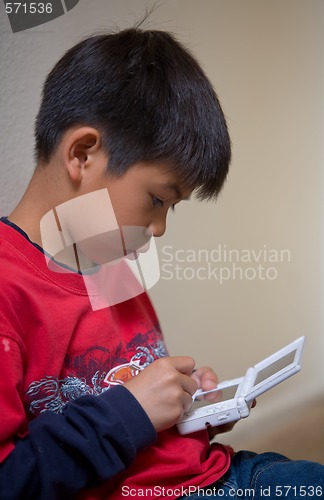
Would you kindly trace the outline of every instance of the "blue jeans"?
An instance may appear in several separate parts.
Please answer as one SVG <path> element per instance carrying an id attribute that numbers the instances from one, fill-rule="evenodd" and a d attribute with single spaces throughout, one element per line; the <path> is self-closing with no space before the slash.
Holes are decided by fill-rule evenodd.
<path id="1" fill-rule="evenodd" d="M 181 498 L 191 500 L 232 498 L 237 499 L 247 499 L 262 500 L 273 499 L 284 500 L 288 499 L 295 500 L 311 499 L 315 500 L 324 498 L 324 465 L 308 461 L 292 461 L 280 454 L 272 453 L 257 454 L 242 450 L 234 455 L 230 469 L 223 478 L 210 486 L 194 491 L 192 495 Z"/>

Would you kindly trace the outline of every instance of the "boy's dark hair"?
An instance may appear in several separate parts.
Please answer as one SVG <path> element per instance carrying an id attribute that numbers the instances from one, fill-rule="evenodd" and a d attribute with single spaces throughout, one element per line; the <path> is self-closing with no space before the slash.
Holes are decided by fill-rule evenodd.
<path id="1" fill-rule="evenodd" d="M 76 125 L 89 125 L 98 129 L 109 158 L 109 172 L 119 175 L 125 172 L 128 167 L 139 161 L 170 164 L 182 180 L 197 191 L 199 199 L 217 197 L 226 177 L 231 155 L 230 139 L 222 110 L 212 85 L 197 62 L 183 46 L 170 34 L 162 31 L 145 31 L 138 28 L 130 28 L 114 34 L 95 35 L 79 43 L 67 52 L 49 74 L 44 86 L 41 106 L 36 121 L 35 131 L 36 145 L 35 151 L 37 162 L 47 163 L 55 151 L 64 133 L 69 128 Z"/>

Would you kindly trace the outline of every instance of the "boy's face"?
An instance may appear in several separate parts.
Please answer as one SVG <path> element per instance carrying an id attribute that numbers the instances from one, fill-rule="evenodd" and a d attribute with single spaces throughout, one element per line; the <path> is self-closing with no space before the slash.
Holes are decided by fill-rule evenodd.
<path id="1" fill-rule="evenodd" d="M 113 176 L 107 176 L 104 169 L 101 179 L 98 183 L 98 189 L 107 188 L 117 222 L 119 226 L 139 226 L 147 228 L 156 238 L 164 234 L 166 227 L 166 221 L 168 210 L 184 199 L 188 199 L 192 190 L 179 181 L 175 173 L 170 171 L 167 165 L 141 163 L 137 163 L 129 168 L 126 173 L 119 177 Z"/>
<path id="2" fill-rule="evenodd" d="M 184 199 L 188 199 L 193 189 L 179 179 L 176 173 L 170 169 L 170 165 L 144 162 L 139 162 L 133 165 L 123 174 L 119 176 L 109 173 L 109 162 L 100 142 L 98 131 L 88 127 L 80 127 L 71 130 L 65 135 L 55 160 L 56 164 L 63 164 L 61 188 L 63 193 L 61 202 L 41 218 L 41 243 L 45 249 L 59 261 L 71 265 L 66 261 L 71 258 L 66 249 L 72 250 L 72 246 L 76 243 L 81 256 L 85 258 L 83 268 L 90 262 L 101 264 L 129 255 L 135 256 L 135 252 L 147 252 L 149 247 L 148 243 L 152 235 L 156 237 L 162 236 L 166 229 L 166 220 L 169 209 Z M 61 236 L 58 243 L 55 237 L 58 228 L 64 237 L 64 248 L 60 248 Z M 57 256 L 57 252 L 65 254 Z M 76 257 L 72 255 L 73 263 Z M 46 172 L 44 169 L 37 172 Z M 69 187 L 64 191 L 65 186 Z"/>

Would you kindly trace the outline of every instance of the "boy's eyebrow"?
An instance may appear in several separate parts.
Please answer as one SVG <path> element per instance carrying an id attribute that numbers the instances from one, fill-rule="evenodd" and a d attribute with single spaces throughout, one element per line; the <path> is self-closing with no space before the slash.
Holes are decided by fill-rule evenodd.
<path id="1" fill-rule="evenodd" d="M 165 183 L 167 184 L 162 184 L 161 187 L 170 190 L 168 191 L 172 190 L 175 193 L 176 197 L 177 198 L 183 200 L 189 200 L 190 198 L 190 196 L 184 197 L 180 190 L 178 185 L 175 183 Z"/>

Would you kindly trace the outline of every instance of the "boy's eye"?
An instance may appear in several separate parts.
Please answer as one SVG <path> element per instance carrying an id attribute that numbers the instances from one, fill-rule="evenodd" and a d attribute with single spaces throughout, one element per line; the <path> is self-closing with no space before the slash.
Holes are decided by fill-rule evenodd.
<path id="1" fill-rule="evenodd" d="M 158 207 L 159 208 L 163 207 L 164 202 L 160 199 L 154 196 L 152 196 L 152 203 L 154 207 Z"/>

